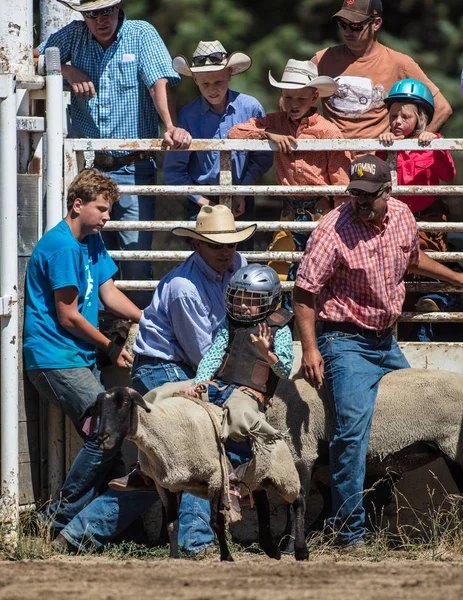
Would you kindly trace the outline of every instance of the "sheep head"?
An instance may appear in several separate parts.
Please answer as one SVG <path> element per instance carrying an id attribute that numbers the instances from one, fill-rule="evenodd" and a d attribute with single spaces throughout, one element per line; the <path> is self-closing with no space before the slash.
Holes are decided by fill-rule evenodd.
<path id="1" fill-rule="evenodd" d="M 138 406 L 142 408 L 147 412 L 151 412 L 151 410 L 139 393 L 132 389 L 127 387 L 113 387 L 107 391 L 99 394 L 95 403 L 86 409 L 81 419 L 91 419 L 95 425 L 99 416 L 98 442 L 101 450 L 110 450 L 121 445 L 125 437 L 131 430 L 134 413 L 134 409 Z M 87 435 L 91 436 L 94 432 L 90 429 Z"/>

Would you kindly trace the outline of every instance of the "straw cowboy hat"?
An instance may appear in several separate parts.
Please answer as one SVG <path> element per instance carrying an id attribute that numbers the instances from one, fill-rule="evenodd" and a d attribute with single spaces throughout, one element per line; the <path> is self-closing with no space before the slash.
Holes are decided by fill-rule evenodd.
<path id="1" fill-rule="evenodd" d="M 67 1 L 65 0 L 57 0 L 61 3 L 77 11 L 82 12 L 97 10 L 105 8 L 114 6 L 121 3 L 122 0 L 71 0 Z"/>
<path id="2" fill-rule="evenodd" d="M 244 72 L 250 68 L 252 61 L 248 55 L 240 52 L 234 52 L 229 56 L 222 44 L 217 40 L 213 41 L 200 41 L 192 57 L 192 64 L 190 66 L 186 57 L 182 55 L 176 56 L 173 60 L 173 67 L 179 74 L 191 77 L 196 73 L 219 71 L 230 67 L 232 75 Z"/>
<path id="3" fill-rule="evenodd" d="M 196 239 L 203 241 L 216 243 L 220 244 L 225 243 L 237 243 L 242 242 L 250 238 L 254 233 L 257 227 L 256 223 L 238 232 L 236 228 L 234 217 L 230 209 L 223 205 L 216 205 L 214 206 L 203 206 L 197 216 L 196 227 L 195 231 L 181 227 L 174 228 L 172 232 L 174 235 Z"/>
<path id="4" fill-rule="evenodd" d="M 337 90 L 337 83 L 331 77 L 325 76 L 318 76 L 318 70 L 316 65 L 309 61 L 299 61 L 291 58 L 287 63 L 284 70 L 281 82 L 277 82 L 273 77 L 269 70 L 269 81 L 272 86 L 282 89 L 301 89 L 307 87 L 313 87 L 317 89 L 321 97 L 327 97 L 333 95 Z"/>

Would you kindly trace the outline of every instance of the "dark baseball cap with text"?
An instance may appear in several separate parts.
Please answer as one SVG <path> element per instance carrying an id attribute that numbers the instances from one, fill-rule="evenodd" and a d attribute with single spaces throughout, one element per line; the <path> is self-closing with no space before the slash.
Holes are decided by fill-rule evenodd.
<path id="1" fill-rule="evenodd" d="M 346 190 L 360 190 L 370 194 L 376 192 L 386 183 L 391 183 L 391 170 L 388 164 L 376 156 L 372 155 L 364 155 L 356 159 L 351 163 L 350 174 L 350 182 Z"/>
<path id="2" fill-rule="evenodd" d="M 359 23 L 373 17 L 378 17 L 382 16 L 383 9 L 381 0 L 344 0 L 342 9 L 335 14 L 332 18 L 342 18 L 353 23 Z"/>

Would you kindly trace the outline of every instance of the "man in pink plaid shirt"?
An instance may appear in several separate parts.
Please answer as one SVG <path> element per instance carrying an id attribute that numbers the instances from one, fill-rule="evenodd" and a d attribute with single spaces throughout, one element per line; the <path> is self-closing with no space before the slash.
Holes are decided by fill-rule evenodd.
<path id="1" fill-rule="evenodd" d="M 331 411 L 336 425 L 334 437 L 330 443 L 333 512 L 327 527 L 335 533 L 337 546 L 357 550 L 364 544 L 365 518 L 362 502 L 366 455 L 378 385 L 381 378 L 393 369 L 410 368 L 392 333 L 392 326 L 400 315 L 405 293 L 404 277 L 406 270 L 458 285 L 463 285 L 463 276 L 434 261 L 419 249 L 417 225 L 407 205 L 391 197 L 391 173 L 388 164 L 371 154 L 356 159 L 352 162 L 348 189 L 351 199 L 324 217 L 310 237 L 297 274 L 293 303 L 302 344 L 302 371 L 306 380 L 318 390 L 324 382 Z"/>

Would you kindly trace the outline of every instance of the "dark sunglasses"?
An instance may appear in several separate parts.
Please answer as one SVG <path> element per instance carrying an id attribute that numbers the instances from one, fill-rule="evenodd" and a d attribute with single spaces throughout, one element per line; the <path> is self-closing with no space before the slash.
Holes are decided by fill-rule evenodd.
<path id="1" fill-rule="evenodd" d="M 192 66 L 204 66 L 208 60 L 212 64 L 217 64 L 215 65 L 221 64 L 223 60 L 227 57 L 227 53 L 223 52 L 215 52 L 208 55 L 200 55 L 192 57 Z"/>
<path id="2" fill-rule="evenodd" d="M 353 31 L 362 31 L 365 27 L 371 23 L 372 23 L 373 19 L 367 19 L 367 20 L 360 23 L 350 23 L 340 20 L 337 21 L 338 25 L 342 30 L 347 30 L 345 29 L 349 28 Z"/>
<path id="3" fill-rule="evenodd" d="M 359 197 L 361 196 L 369 200 L 373 200 L 377 198 L 380 194 L 384 192 L 386 190 L 381 189 L 376 192 L 368 193 L 361 190 L 355 189 L 351 189 L 353 190 L 349 190 L 350 195 L 355 197 Z"/>
<path id="4" fill-rule="evenodd" d="M 211 249 L 216 250 L 221 250 L 225 248 L 230 249 L 236 248 L 237 244 L 238 243 L 213 243 L 207 242 L 207 246 Z"/>
<path id="5" fill-rule="evenodd" d="M 105 8 L 98 10 L 85 11 L 82 13 L 86 18 L 93 19 L 97 19 L 99 15 L 100 15 L 104 17 L 111 16 L 115 10 L 116 6 L 113 6 Z"/>

